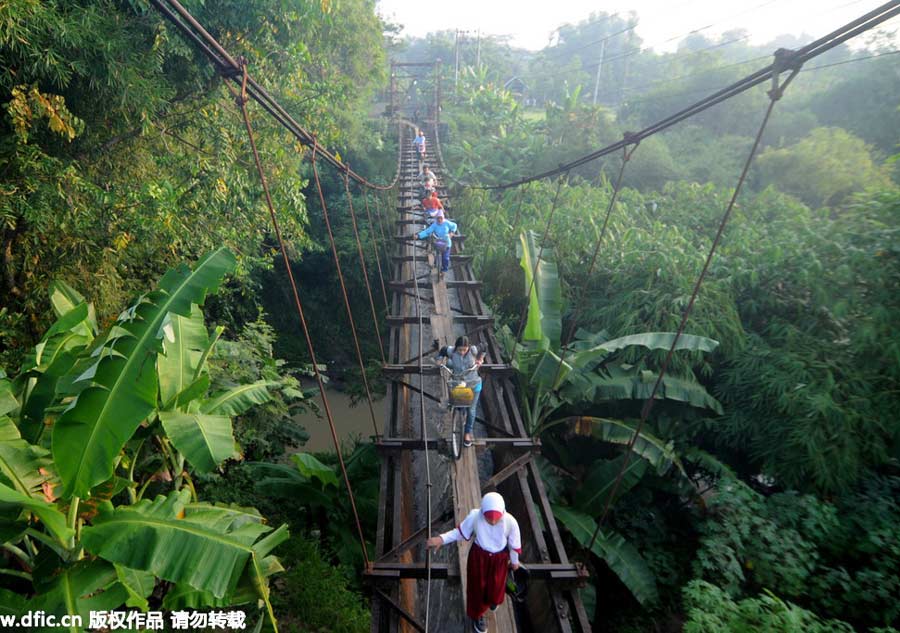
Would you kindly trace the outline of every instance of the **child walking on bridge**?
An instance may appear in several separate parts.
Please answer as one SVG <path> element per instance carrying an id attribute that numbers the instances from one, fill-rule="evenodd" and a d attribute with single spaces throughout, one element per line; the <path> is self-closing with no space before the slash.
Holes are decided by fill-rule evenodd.
<path id="1" fill-rule="evenodd" d="M 484 616 L 488 609 L 495 610 L 504 600 L 508 568 L 518 569 L 521 550 L 521 537 L 518 523 L 514 517 L 505 511 L 505 501 L 499 493 L 491 492 L 483 496 L 480 509 L 473 509 L 456 529 L 428 539 L 427 546 L 436 549 L 447 543 L 475 538 L 467 559 L 467 571 L 466 610 L 468 617 L 472 619 L 474 633 L 487 633 L 488 628 Z"/>

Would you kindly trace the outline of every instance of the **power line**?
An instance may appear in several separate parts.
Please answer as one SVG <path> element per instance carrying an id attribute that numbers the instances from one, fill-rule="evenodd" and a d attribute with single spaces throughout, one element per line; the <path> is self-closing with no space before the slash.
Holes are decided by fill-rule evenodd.
<path id="1" fill-rule="evenodd" d="M 820 55 L 848 40 L 900 14 L 900 0 L 891 1 L 850 22 L 817 40 L 795 51 L 780 49 L 775 54 L 775 62 L 761 69 L 691 105 L 663 119 L 632 135 L 632 142 L 644 139 L 666 129 L 711 107 L 764 82 L 774 78 L 786 70 L 798 68 L 807 61 Z M 505 189 L 536 180 L 552 177 L 624 148 L 631 143 L 622 140 L 547 171 L 507 183 L 479 186 L 488 189 Z"/>
<path id="2" fill-rule="evenodd" d="M 900 50 L 893 50 L 877 54 L 855 58 L 847 59 L 832 63 L 816 66 L 801 69 L 800 73 L 803 73 L 870 60 L 893 55 L 900 53 Z M 655 100 L 660 100 L 673 99 L 679 97 L 695 95 L 704 93 L 707 89 L 700 89 L 668 94 L 657 95 L 652 98 Z M 758 61 L 765 58 L 767 56 L 762 56 L 734 64 L 707 69 L 710 75 L 715 71 L 725 69 L 733 66 L 744 65 L 751 62 Z M 705 71 L 683 76 L 683 78 L 704 74 Z"/>
<path id="3" fill-rule="evenodd" d="M 623 91 L 630 92 L 644 91 L 646 87 L 671 83 L 700 75 L 711 74 L 717 71 L 748 64 L 759 61 L 768 57 L 766 54 L 741 61 L 712 67 L 671 78 L 652 81 L 633 87 L 625 87 Z M 838 63 L 819 66 L 812 68 L 805 68 L 800 72 L 804 72 L 819 68 L 823 68 L 875 58 L 881 56 L 881 54 L 877 54 L 864 57 L 848 59 Z M 678 58 L 672 61 L 681 61 L 687 56 L 696 54 L 716 47 L 715 46 L 702 49 Z M 691 91 L 683 94 L 696 94 L 698 91 Z M 855 4 L 863 0 L 856 0 L 850 4 Z M 834 9 L 842 8 L 849 5 L 842 5 Z M 748 38 L 744 37 L 737 39 L 742 40 Z M 730 40 L 729 43 L 732 42 L 739 40 Z M 891 54 L 894 52 L 888 52 L 887 54 Z M 890 20 L 885 22 L 886 25 Z"/>

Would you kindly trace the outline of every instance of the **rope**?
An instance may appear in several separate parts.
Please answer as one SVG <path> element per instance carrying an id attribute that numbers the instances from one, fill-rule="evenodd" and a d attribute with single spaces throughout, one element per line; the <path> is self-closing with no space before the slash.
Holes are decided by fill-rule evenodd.
<path id="1" fill-rule="evenodd" d="M 267 206 L 291 287 L 295 305 L 301 324 L 304 336 L 328 422 L 335 449 L 350 502 L 366 567 L 370 564 L 365 540 L 352 488 L 340 448 L 333 416 L 317 361 L 313 344 L 308 328 L 298 290 L 272 201 L 268 184 L 260 159 L 246 105 L 247 99 L 243 91 L 239 95 L 229 86 L 240 108 L 251 146 L 257 171 L 264 191 Z"/>
<path id="2" fill-rule="evenodd" d="M 384 301 L 385 309 L 389 310 L 389 305 L 379 253 L 379 247 L 370 209 L 368 192 L 364 196 L 366 213 L 369 227 L 370 234 L 372 238 L 373 251 L 375 256 L 379 278 L 381 286 Z"/>
<path id="3" fill-rule="evenodd" d="M 359 233 L 349 185 L 349 177 L 345 174 L 344 181 L 346 194 L 355 238 L 361 267 L 369 301 L 375 331 L 382 361 L 382 365 L 386 363 L 382 339 L 373 297 L 369 281 L 368 274 Z"/>
<path id="4" fill-rule="evenodd" d="M 522 335 L 525 325 L 525 318 L 530 302 L 531 293 L 533 292 L 536 278 L 536 274 L 542 255 L 544 249 L 544 245 L 548 238 L 549 232 L 555 212 L 563 182 L 568 179 L 568 172 L 563 176 L 558 177 L 557 188 L 541 241 L 537 258 L 535 260 L 533 267 L 530 286 L 526 295 L 526 299 L 520 319 L 519 327 L 515 338 L 513 347 L 510 357 L 510 362 L 514 362 L 519 339 Z"/>
<path id="5" fill-rule="evenodd" d="M 661 367 L 648 400 L 643 405 L 639 422 L 626 448 L 622 464 L 619 470 L 612 489 L 606 500 L 604 508 L 587 549 L 591 549 L 608 514 L 613 500 L 620 485 L 631 456 L 634 445 L 655 403 L 655 398 L 692 309 L 731 214 L 758 148 L 775 104 L 782 96 L 784 90 L 799 71 L 799 67 L 794 67 L 790 75 L 782 85 L 778 86 L 778 73 L 773 78 L 773 87 L 769 92 L 770 101 L 759 129 L 734 191 L 723 216 L 714 240 L 693 290 L 689 303 L 684 312 L 676 335 Z"/>
<path id="6" fill-rule="evenodd" d="M 340 284 L 345 307 L 351 329 L 352 336 L 365 390 L 376 439 L 380 438 L 365 366 L 362 355 L 346 287 L 327 208 L 318 172 L 316 152 L 316 148 L 314 145 L 311 160 L 314 176 L 332 251 Z"/>

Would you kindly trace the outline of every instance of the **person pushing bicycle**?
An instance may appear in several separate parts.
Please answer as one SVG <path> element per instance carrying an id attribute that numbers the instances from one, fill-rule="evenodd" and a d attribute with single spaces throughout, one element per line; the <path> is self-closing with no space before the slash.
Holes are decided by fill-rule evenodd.
<path id="1" fill-rule="evenodd" d="M 441 259 L 441 272 L 447 272 L 449 268 L 451 247 L 452 245 L 451 238 L 456 232 L 458 228 L 456 223 L 450 220 L 446 220 L 443 212 L 439 210 L 434 216 L 435 221 L 424 230 L 417 234 L 417 239 L 423 240 L 430 236 L 434 236 L 435 244 L 436 248 L 440 251 Z"/>
<path id="2" fill-rule="evenodd" d="M 480 352 L 476 346 L 470 345 L 468 337 L 460 336 L 456 341 L 455 345 L 442 347 L 435 358 L 437 362 L 444 361 L 446 365 L 452 372 L 454 378 L 458 378 L 465 381 L 467 386 L 472 389 L 474 396 L 473 400 L 468 409 L 466 424 L 464 428 L 463 445 L 467 447 L 471 446 L 473 442 L 473 429 L 477 411 L 477 407 L 482 388 L 482 380 L 479 374 L 478 370 L 484 362 L 485 352 Z"/>

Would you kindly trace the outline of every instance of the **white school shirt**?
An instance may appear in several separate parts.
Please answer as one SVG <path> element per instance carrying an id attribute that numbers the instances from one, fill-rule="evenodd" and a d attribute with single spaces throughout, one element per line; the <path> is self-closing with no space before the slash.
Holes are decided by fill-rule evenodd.
<path id="1" fill-rule="evenodd" d="M 521 538 L 519 526 L 516 519 L 509 512 L 504 512 L 500 521 L 495 525 L 490 525 L 484 517 L 480 509 L 473 509 L 457 528 L 440 535 L 444 544 L 462 540 L 471 540 L 474 533 L 476 544 L 488 553 L 497 553 L 508 548 L 510 552 L 510 563 L 518 564 L 521 551 Z"/>

